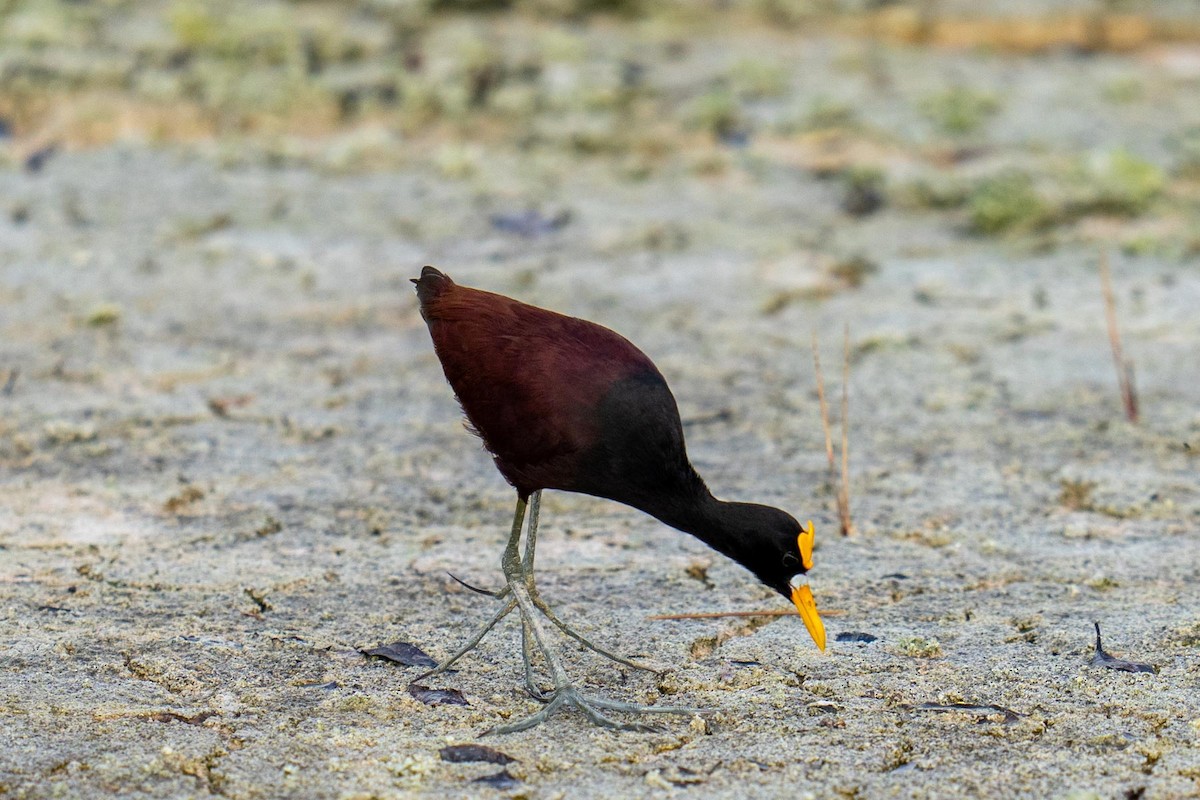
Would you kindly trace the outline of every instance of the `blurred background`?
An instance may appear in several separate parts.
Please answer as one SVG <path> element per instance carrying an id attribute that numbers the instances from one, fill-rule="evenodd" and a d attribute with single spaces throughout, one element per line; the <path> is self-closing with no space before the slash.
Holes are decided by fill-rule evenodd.
<path id="1" fill-rule="evenodd" d="M 118 142 L 195 147 L 231 164 L 300 165 L 344 172 L 432 165 L 445 180 L 474 182 L 481 190 L 544 199 L 574 170 L 601 170 L 630 189 L 656 176 L 762 181 L 779 169 L 805 170 L 832 182 L 840 209 L 855 218 L 887 206 L 950 214 L 967 230 L 986 237 L 1028 232 L 1047 248 L 1061 237 L 1108 238 L 1126 249 L 1188 255 L 1197 250 L 1195 221 L 1187 217 L 1200 167 L 1199 13 L 1191 0 L 1055 0 L 1016 2 L 773 0 L 654 2 L 647 0 L 378 0 L 374 2 L 156 2 L 7 0 L 0 9 L 0 140 L 8 164 L 34 171 L 55 149 L 76 150 Z M 551 214 L 531 226 L 567 224 Z"/>

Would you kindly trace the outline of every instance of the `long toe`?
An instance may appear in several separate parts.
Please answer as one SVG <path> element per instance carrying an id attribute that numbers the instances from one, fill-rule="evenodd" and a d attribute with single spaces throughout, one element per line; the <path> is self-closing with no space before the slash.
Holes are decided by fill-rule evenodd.
<path id="1" fill-rule="evenodd" d="M 671 714 L 691 716 L 701 716 L 716 713 L 711 709 L 702 709 L 680 706 L 649 706 L 597 698 L 589 698 L 590 705 L 610 711 L 638 714 Z"/>
<path id="2" fill-rule="evenodd" d="M 621 722 L 613 719 L 601 713 L 598 709 L 608 704 L 593 698 L 588 698 L 576 692 L 570 702 L 594 724 L 600 727 L 631 732 L 640 732 L 657 733 L 666 730 L 661 726 L 649 723 L 635 722 Z M 643 709 L 636 713 L 642 713 Z"/>
<path id="3" fill-rule="evenodd" d="M 483 736 L 514 733 L 530 729 L 545 722 L 556 709 L 566 701 L 565 695 L 556 694 L 551 697 L 544 708 L 534 714 L 511 723 L 496 726 L 484 732 Z"/>

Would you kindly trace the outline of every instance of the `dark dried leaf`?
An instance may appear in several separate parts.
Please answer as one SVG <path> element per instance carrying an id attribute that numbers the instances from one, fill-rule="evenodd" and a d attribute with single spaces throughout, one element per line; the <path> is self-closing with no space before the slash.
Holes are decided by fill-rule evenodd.
<path id="1" fill-rule="evenodd" d="M 27 172 L 32 173 L 38 173 L 53 156 L 57 153 L 59 148 L 57 143 L 52 143 L 35 150 L 26 156 L 24 162 L 24 166 Z"/>
<path id="2" fill-rule="evenodd" d="M 1155 667 L 1149 664 L 1129 661 L 1117 658 L 1105 652 L 1102 647 L 1099 622 L 1094 623 L 1096 635 L 1094 654 L 1090 665 L 1121 671 L 1136 673 L 1156 673 Z"/>
<path id="3" fill-rule="evenodd" d="M 437 667 L 437 662 L 418 647 L 410 643 L 398 640 L 391 643 L 374 648 L 360 651 L 364 656 L 382 658 L 399 663 L 406 666 L 431 667 Z"/>
<path id="4" fill-rule="evenodd" d="M 465 706 L 470 705 L 461 692 L 455 689 L 434 689 L 418 684 L 410 684 L 407 689 L 410 695 L 426 705 L 458 705 Z"/>
<path id="5" fill-rule="evenodd" d="M 481 745 L 469 744 L 446 746 L 439 751 L 440 758 L 444 761 L 454 763 L 483 762 L 504 765 L 514 762 L 516 759 L 496 749 Z"/>
<path id="6" fill-rule="evenodd" d="M 838 633 L 835 638 L 836 642 L 859 642 L 868 643 L 876 641 L 879 638 L 866 632 L 852 631 Z"/>
<path id="7" fill-rule="evenodd" d="M 526 211 L 517 213 L 498 213 L 491 216 L 490 221 L 492 226 L 498 230 L 528 238 L 534 238 L 554 232 L 560 229 L 570 222 L 572 216 L 570 210 L 564 210 L 551 217 L 547 217 L 535 210 L 530 209 Z"/>
<path id="8" fill-rule="evenodd" d="M 515 788 L 522 782 L 519 779 L 513 776 L 506 770 L 502 771 L 475 779 L 473 783 L 484 784 L 500 790 Z"/>

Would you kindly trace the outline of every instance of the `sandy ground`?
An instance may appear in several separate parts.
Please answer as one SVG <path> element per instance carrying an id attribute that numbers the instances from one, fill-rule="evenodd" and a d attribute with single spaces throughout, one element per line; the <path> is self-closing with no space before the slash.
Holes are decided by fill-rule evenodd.
<path id="1" fill-rule="evenodd" d="M 1200 379 L 1200 274 L 1195 257 L 1109 246 L 1126 350 L 1136 364 L 1142 423 L 1124 421 L 1107 342 L 1093 231 L 1132 223 L 1084 221 L 1056 234 L 993 239 L 967 235 L 962 214 L 888 206 L 861 219 L 841 210 L 842 188 L 768 144 L 719 149 L 720 169 L 668 167 L 631 181 L 601 159 L 572 164 L 514 151 L 475 153 L 470 171 L 414 162 L 366 171 L 228 157 L 229 149 L 127 143 L 58 153 L 36 174 L 11 161 L 0 184 L 0 678 L 0 797 L 271 797 L 1184 797 L 1200 795 Z M 407 282 L 428 262 L 460 281 L 608 324 L 641 345 L 665 372 L 679 400 L 693 460 L 718 496 L 778 504 L 818 527 L 814 593 L 827 614 L 830 650 L 817 653 L 797 618 L 651 621 L 652 614 L 779 608 L 783 601 L 695 541 L 615 503 L 559 494 L 545 497 L 538 575 L 546 597 L 587 634 L 665 669 L 660 677 L 622 670 L 564 643 L 568 665 L 589 690 L 609 698 L 710 708 L 707 718 L 665 718 L 663 733 L 602 732 L 571 711 L 528 733 L 480 738 L 489 727 L 537 709 L 521 687 L 518 631 L 509 623 L 433 687 L 460 689 L 469 705 L 423 705 L 405 690 L 417 669 L 365 658 L 359 650 L 400 639 L 444 657 L 489 614 L 490 604 L 445 576 L 494 587 L 514 497 L 459 420 Z M 1156 77 L 1154 63 L 1135 57 L 925 60 L 910 52 L 900 82 L 956 69 L 1016 95 L 989 131 L 987 165 L 1004 164 L 1054 117 L 1050 149 L 1129 145 L 1169 168 L 1169 133 L 1195 120 L 1195 82 Z M 853 537 L 837 537 L 809 348 L 819 332 L 831 393 L 838 394 L 842 325 L 850 324 Z M 1075 92 L 1116 74 L 1144 78 L 1158 116 Z M 837 40 L 814 43 L 794 92 L 814 94 L 845 52 Z M 527 237 L 496 228 L 492 214 L 570 211 L 562 228 Z M 1093 620 L 1103 623 L 1107 650 L 1158 668 L 1138 675 L 1090 666 Z M 506 766 L 442 761 L 443 746 L 485 743 L 516 759 Z M 849 80 L 844 91 L 881 125 L 906 126 L 904 113 Z M 850 287 L 834 267 L 848 253 L 867 255 L 878 268 Z M 1195 224 L 1186 196 L 1169 213 Z M 850 631 L 878 637 L 870 643 L 835 641 Z M 893 173 L 913 168 L 888 145 Z"/>

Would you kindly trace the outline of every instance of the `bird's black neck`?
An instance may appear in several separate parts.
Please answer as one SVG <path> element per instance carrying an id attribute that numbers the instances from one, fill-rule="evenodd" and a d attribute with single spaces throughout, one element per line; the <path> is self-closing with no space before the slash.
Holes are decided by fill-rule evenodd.
<path id="1" fill-rule="evenodd" d="M 766 532 L 761 519 L 766 507 L 752 504 L 722 501 L 715 498 L 701 484 L 700 491 L 683 501 L 667 503 L 658 508 L 646 510 L 664 523 L 694 536 L 724 555 L 752 569 L 756 544 Z"/>

